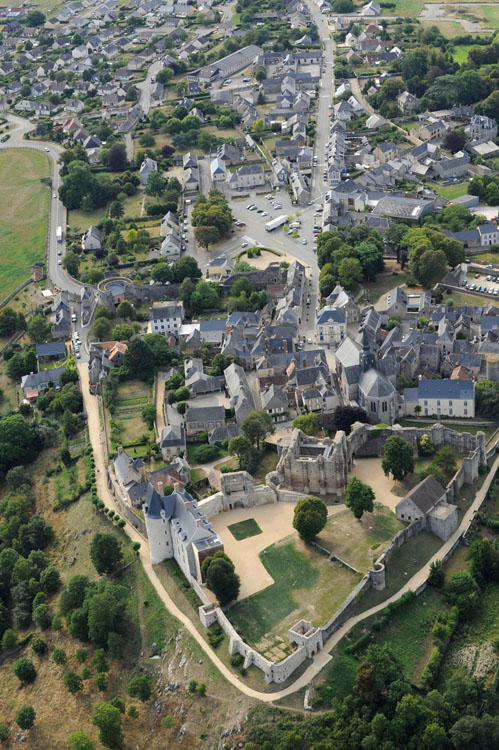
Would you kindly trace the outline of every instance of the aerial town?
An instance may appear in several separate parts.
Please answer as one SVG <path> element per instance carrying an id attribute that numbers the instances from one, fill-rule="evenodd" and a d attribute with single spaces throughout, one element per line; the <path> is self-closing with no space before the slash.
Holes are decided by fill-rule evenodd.
<path id="1" fill-rule="evenodd" d="M 146 749 L 253 750 L 466 750 L 499 748 L 499 87 L 499 13 L 497 3 L 360 2 L 356 0 L 74 0 L 29 0 L 0 8 L 0 214 L 4 237 L 0 261 L 0 747 L 40 750 Z"/>

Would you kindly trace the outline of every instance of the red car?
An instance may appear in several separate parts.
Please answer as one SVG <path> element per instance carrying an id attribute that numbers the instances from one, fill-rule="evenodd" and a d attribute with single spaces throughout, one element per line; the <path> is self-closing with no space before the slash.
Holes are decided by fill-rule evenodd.
<path id="1" fill-rule="evenodd" d="M 475 274 L 475 278 L 477 279 L 480 278 L 480 274 L 476 273 L 478 274 Z"/>

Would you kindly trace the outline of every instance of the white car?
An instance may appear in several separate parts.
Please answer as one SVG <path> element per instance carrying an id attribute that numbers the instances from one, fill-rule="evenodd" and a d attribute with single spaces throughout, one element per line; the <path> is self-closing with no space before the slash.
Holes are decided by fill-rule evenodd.
<path id="1" fill-rule="evenodd" d="M 268 216 L 268 212 L 264 211 L 263 211 L 261 215 L 263 217 L 264 217 Z"/>
<path id="2" fill-rule="evenodd" d="M 54 200 L 55 199 L 57 198 L 57 194 L 55 192 L 53 195 Z"/>
<path id="3" fill-rule="evenodd" d="M 308 241 L 306 238 L 303 238 L 302 240 L 302 244 L 305 245 L 307 245 Z"/>
<path id="4" fill-rule="evenodd" d="M 60 250 L 58 250 L 58 256 L 61 256 L 62 255 L 62 251 Z"/>
<path id="5" fill-rule="evenodd" d="M 44 147 L 44 149 L 46 152 L 50 152 L 50 149 L 48 147 Z"/>
<path id="6" fill-rule="evenodd" d="M 307 340 L 308 344 L 312 344 L 312 338 L 308 337 L 310 338 L 307 338 Z"/>
<path id="7" fill-rule="evenodd" d="M 62 264 L 62 260 L 59 259 L 58 261 L 58 265 L 61 265 Z"/>
<path id="8" fill-rule="evenodd" d="M 242 243 L 241 245 L 241 249 L 242 247 L 243 249 L 247 247 L 248 247 L 248 243 L 244 242 L 246 243 Z"/>
<path id="9" fill-rule="evenodd" d="M 80 359 L 80 353 L 78 352 L 76 352 L 76 358 L 79 359 Z"/>

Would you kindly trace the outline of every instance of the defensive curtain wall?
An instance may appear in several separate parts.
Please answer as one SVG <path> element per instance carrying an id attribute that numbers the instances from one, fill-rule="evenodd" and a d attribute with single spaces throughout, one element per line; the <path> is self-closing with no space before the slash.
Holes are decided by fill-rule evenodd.
<path id="1" fill-rule="evenodd" d="M 399 427 L 382 428 L 356 423 L 348 437 L 341 431 L 332 439 L 318 440 L 307 436 L 300 430 L 294 429 L 288 445 L 282 441 L 278 446 L 280 456 L 276 471 L 268 473 L 265 485 L 254 486 L 252 478 L 247 472 L 235 472 L 222 476 L 221 491 L 198 503 L 208 517 L 236 508 L 257 506 L 280 501 L 296 501 L 306 494 L 336 495 L 338 502 L 343 498 L 348 477 L 355 457 L 383 456 L 385 440 L 392 435 L 402 436 L 412 444 L 417 452 L 417 441 L 425 434 L 430 435 L 437 447 L 448 446 L 464 456 L 461 466 L 447 486 L 446 499 L 450 503 L 464 483 L 470 484 L 477 478 L 480 465 L 485 464 L 487 459 L 484 434 L 480 432 L 475 436 L 468 433 L 459 433 L 438 424 L 425 428 Z M 413 536 L 426 528 L 425 519 L 418 519 L 397 533 L 388 547 L 324 626 L 315 626 L 309 621 L 301 620 L 288 631 L 289 642 L 296 647 L 293 653 L 278 663 L 268 660 L 245 642 L 230 622 L 221 608 L 201 597 L 205 604 L 199 607 L 200 620 L 206 628 L 218 623 L 229 639 L 229 652 L 231 656 L 238 654 L 243 657 L 245 669 L 252 665 L 262 670 L 266 683 L 282 683 L 289 679 L 297 668 L 323 648 L 327 640 L 350 616 L 360 596 L 371 587 L 381 590 L 385 588 L 385 571 L 394 552 Z"/>

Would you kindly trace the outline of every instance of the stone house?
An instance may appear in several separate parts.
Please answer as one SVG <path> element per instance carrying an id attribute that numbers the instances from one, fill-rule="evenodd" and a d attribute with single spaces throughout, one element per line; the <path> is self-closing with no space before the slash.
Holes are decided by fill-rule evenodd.
<path id="1" fill-rule="evenodd" d="M 419 99 L 408 91 L 404 91 L 399 94 L 396 98 L 397 105 L 403 114 L 409 115 L 416 111 L 419 105 Z"/>
<path id="2" fill-rule="evenodd" d="M 404 388 L 404 406 L 405 414 L 412 415 L 419 413 L 424 416 L 443 416 L 473 418 L 475 414 L 475 405 L 474 382 L 469 380 L 449 379 L 436 380 L 421 379 L 418 383 L 418 388 Z"/>
<path id="3" fill-rule="evenodd" d="M 81 243 L 83 249 L 88 250 L 92 250 L 101 249 L 102 245 L 102 231 L 92 225 L 83 233 Z"/>
<path id="4" fill-rule="evenodd" d="M 151 173 L 158 170 L 158 166 L 156 161 L 146 156 L 140 167 L 140 180 L 142 185 L 147 185 L 148 180 Z"/>
<path id="5" fill-rule="evenodd" d="M 260 394 L 261 398 L 262 408 L 272 417 L 275 422 L 285 421 L 288 417 L 289 409 L 288 399 L 287 395 L 281 387 L 271 384 L 264 389 Z"/>
<path id="6" fill-rule="evenodd" d="M 150 310 L 149 315 L 151 327 L 151 332 L 159 332 L 167 335 L 172 333 L 178 336 L 178 331 L 181 325 L 184 315 L 183 304 L 177 302 L 172 301 L 168 302 L 160 302 L 154 303 Z"/>
<path id="7" fill-rule="evenodd" d="M 170 460 L 181 453 L 185 452 L 186 447 L 185 430 L 183 426 L 175 425 L 166 425 L 163 429 L 158 443 L 160 448 L 163 460 Z"/>
<path id="8" fill-rule="evenodd" d="M 343 340 L 346 335 L 346 321 L 344 312 L 340 309 L 336 308 L 331 305 L 326 305 L 318 312 L 316 322 L 316 327 L 319 343 L 328 345 L 329 346 L 338 344 Z"/>
<path id="9" fill-rule="evenodd" d="M 202 406 L 200 407 L 189 405 L 185 415 L 185 424 L 187 439 L 197 436 L 200 432 L 210 432 L 215 429 L 225 427 L 225 410 L 223 406 Z"/>
<path id="10" fill-rule="evenodd" d="M 36 354 L 39 362 L 43 362 L 44 363 L 55 360 L 64 360 L 66 357 L 66 348 L 64 342 L 53 342 L 55 343 L 36 344 Z"/>
<path id="11" fill-rule="evenodd" d="M 265 183 L 265 174 L 263 166 L 259 164 L 246 164 L 237 169 L 236 171 L 230 174 L 229 185 L 232 190 L 251 188 L 264 185 Z"/>
<path id="12" fill-rule="evenodd" d="M 61 387 L 60 379 L 62 374 L 66 370 L 65 366 L 52 369 L 45 370 L 35 373 L 31 373 L 23 376 L 21 380 L 21 387 L 24 397 L 28 400 L 34 400 L 42 393 L 46 391 L 51 387 L 58 391 Z"/>
<path id="13" fill-rule="evenodd" d="M 446 498 L 446 491 L 431 474 L 414 487 L 396 506 L 396 516 L 399 520 L 411 523 L 415 521 L 424 520 L 426 528 L 445 542 L 458 527 L 458 506 L 447 503 Z"/>

